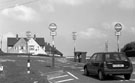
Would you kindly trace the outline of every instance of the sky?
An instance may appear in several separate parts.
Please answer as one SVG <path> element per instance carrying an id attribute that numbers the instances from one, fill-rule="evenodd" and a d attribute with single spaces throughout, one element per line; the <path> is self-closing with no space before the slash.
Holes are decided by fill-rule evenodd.
<path id="1" fill-rule="evenodd" d="M 120 48 L 121 48 L 126 44 L 130 42 L 135 41 L 135 0 L 0 0 L 0 37 L 3 41 L 2 48 L 5 52 L 7 48 L 7 37 L 15 37 L 17 33 L 20 37 L 26 37 L 26 31 L 31 31 L 33 36 L 35 33 L 37 37 L 44 37 L 46 42 L 51 43 L 52 39 L 50 35 L 49 24 L 52 23 L 56 23 L 57 27 L 57 31 L 56 29 L 57 34 L 55 37 L 55 47 L 59 50 L 65 55 L 63 56 L 73 56 L 74 41 L 73 40 L 72 36 L 72 32 L 77 32 L 76 47 L 76 51 L 80 51 L 87 52 L 87 56 L 91 55 L 95 52 L 101 52 L 105 51 L 105 44 L 108 40 L 108 51 L 117 51 L 117 39 L 115 35 L 115 32 L 114 25 L 118 22 L 122 24 L 122 28 L 120 38 Z"/>

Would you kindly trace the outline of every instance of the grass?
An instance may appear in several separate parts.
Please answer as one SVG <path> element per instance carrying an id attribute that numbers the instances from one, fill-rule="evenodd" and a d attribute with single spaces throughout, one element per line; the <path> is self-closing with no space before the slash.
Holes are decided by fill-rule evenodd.
<path id="1" fill-rule="evenodd" d="M 52 59 L 48 58 L 32 57 L 31 58 L 31 73 L 29 74 L 27 74 L 27 56 L 25 57 L 9 56 L 0 56 L 0 62 L 4 67 L 4 71 L 0 73 L 0 83 L 32 83 L 36 82 L 41 83 L 48 83 L 47 78 L 46 80 L 46 75 L 42 76 L 41 77 L 41 73 L 45 73 L 57 70 L 60 70 L 57 68 L 52 69 L 51 66 L 51 62 L 50 60 Z M 43 60 L 46 62 L 41 62 L 37 60 Z"/>

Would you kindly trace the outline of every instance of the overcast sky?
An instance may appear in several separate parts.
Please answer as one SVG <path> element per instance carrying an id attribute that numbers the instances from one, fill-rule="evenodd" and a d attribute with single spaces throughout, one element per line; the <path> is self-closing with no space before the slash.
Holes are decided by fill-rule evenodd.
<path id="1" fill-rule="evenodd" d="M 114 23 L 116 22 L 120 22 L 124 25 L 121 32 L 120 41 L 120 48 L 121 48 L 126 44 L 132 41 L 135 41 L 135 0 L 0 0 L 0 35 L 3 35 L 3 50 L 6 50 L 6 38 L 9 37 L 14 37 L 17 33 L 20 37 L 24 37 L 26 31 L 31 31 L 32 33 L 37 35 L 37 37 L 44 37 L 46 42 L 50 42 L 51 44 L 51 39 L 50 32 L 48 28 L 49 24 L 52 23 L 56 23 L 57 25 L 57 36 L 55 36 L 55 45 L 64 55 L 65 56 L 73 56 L 73 47 L 74 43 L 72 37 L 72 32 L 75 31 L 77 32 L 76 49 L 78 51 L 85 51 L 89 53 L 86 55 L 90 55 L 95 52 L 100 51 L 105 51 L 105 42 L 108 41 L 109 49 L 107 50 L 112 51 L 117 51 L 117 44 L 114 27 Z"/>

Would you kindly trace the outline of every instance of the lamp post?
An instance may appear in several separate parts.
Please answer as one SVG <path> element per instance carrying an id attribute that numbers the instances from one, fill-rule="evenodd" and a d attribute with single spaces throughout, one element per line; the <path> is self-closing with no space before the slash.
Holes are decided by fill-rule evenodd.
<path id="1" fill-rule="evenodd" d="M 28 42 L 31 38 L 31 32 L 29 31 L 26 32 L 27 39 L 26 46 L 28 55 L 27 64 L 27 73 L 30 74 L 30 56 L 29 51 Z"/>
<path id="2" fill-rule="evenodd" d="M 75 53 L 76 49 L 76 44 L 77 32 L 72 32 L 72 34 L 74 42 L 74 60 L 76 63 L 76 57 Z"/>
<path id="3" fill-rule="evenodd" d="M 55 23 L 51 23 L 49 26 L 50 34 L 52 37 L 52 45 L 53 49 L 52 54 L 53 52 L 52 61 L 52 67 L 54 68 L 55 67 L 55 63 L 54 52 L 54 44 L 55 44 L 54 40 L 54 36 L 56 36 L 56 32 L 57 26 Z"/>
<path id="4" fill-rule="evenodd" d="M 119 42 L 120 44 L 119 37 L 121 33 L 120 31 L 122 30 L 122 24 L 120 23 L 116 23 L 114 26 L 115 30 L 116 30 L 115 34 L 117 37 L 117 51 L 120 52 L 119 47 Z"/>

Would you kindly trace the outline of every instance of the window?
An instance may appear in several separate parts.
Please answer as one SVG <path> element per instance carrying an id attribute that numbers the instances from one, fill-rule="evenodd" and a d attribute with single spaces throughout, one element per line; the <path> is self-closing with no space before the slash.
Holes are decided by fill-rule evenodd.
<path id="1" fill-rule="evenodd" d="M 103 59 L 102 54 L 98 54 L 96 58 L 96 61 L 102 61 Z"/>
<path id="2" fill-rule="evenodd" d="M 94 54 L 90 59 L 90 60 L 95 61 L 97 54 Z"/>
<path id="3" fill-rule="evenodd" d="M 124 60 L 128 60 L 127 59 L 123 54 L 106 54 L 106 60 L 109 61 L 111 60 L 112 61 Z"/>

